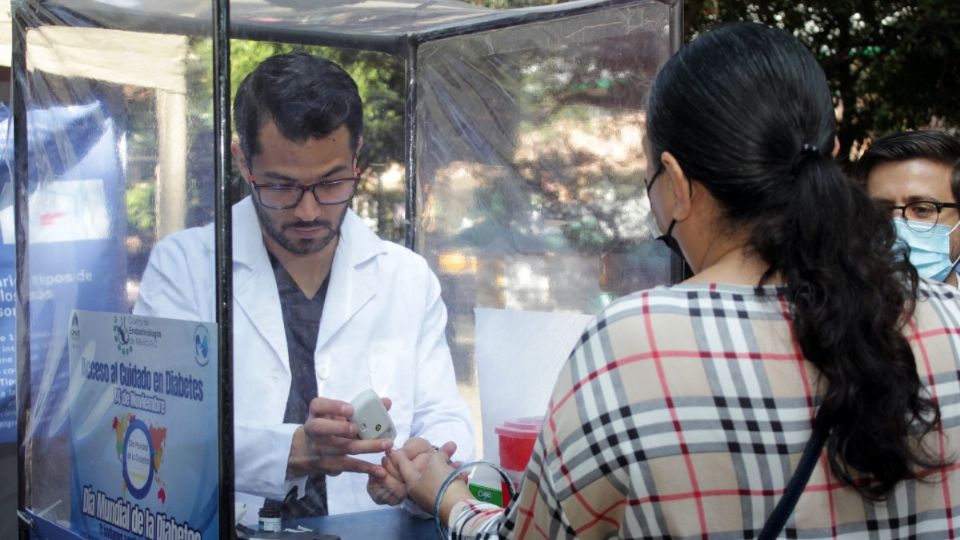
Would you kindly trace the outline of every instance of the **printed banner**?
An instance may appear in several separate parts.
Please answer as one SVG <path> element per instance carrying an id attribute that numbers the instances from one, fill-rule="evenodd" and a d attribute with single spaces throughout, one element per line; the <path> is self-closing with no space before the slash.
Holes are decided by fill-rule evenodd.
<path id="1" fill-rule="evenodd" d="M 218 539 L 218 414 L 216 325 L 125 314 L 73 310 L 69 325 L 69 399 L 73 468 L 71 495 L 71 530 L 94 538 L 176 540 Z"/>
<path id="2" fill-rule="evenodd" d="M 126 235 L 125 182 L 117 148 L 119 141 L 114 117 L 105 100 L 86 104 L 30 110 L 27 116 L 30 138 L 27 148 L 30 167 L 27 223 L 20 224 L 28 232 L 29 271 L 31 386 L 28 393 L 35 398 L 64 395 L 67 383 L 65 329 L 70 307 L 102 311 L 120 311 L 129 308 L 125 293 L 126 251 L 122 240 Z M 15 278 L 16 274 L 14 196 L 11 169 L 0 166 L 0 443 L 16 442 L 16 355 Z M 32 436 L 41 439 L 56 439 L 66 431 L 65 413 L 58 398 L 30 403 Z M 13 161 L 13 143 L 9 108 L 0 103 L 0 156 L 9 165 Z"/>
<path id="3" fill-rule="evenodd" d="M 15 339 L 16 329 L 15 304 L 16 298 L 15 275 L 15 250 L 13 245 L 0 244 L 0 443 L 15 443 L 17 416 L 15 395 L 16 385 L 16 358 Z"/>

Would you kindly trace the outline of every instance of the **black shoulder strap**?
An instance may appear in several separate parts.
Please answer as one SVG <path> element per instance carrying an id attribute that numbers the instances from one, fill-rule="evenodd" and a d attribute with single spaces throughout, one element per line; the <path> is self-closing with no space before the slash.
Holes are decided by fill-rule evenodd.
<path id="1" fill-rule="evenodd" d="M 815 428 L 806 445 L 797 468 L 788 482 L 781 498 L 767 520 L 756 540 L 773 540 L 780 534 L 787 520 L 793 512 L 795 506 L 807 483 L 818 460 L 826 439 L 825 434 Z"/>

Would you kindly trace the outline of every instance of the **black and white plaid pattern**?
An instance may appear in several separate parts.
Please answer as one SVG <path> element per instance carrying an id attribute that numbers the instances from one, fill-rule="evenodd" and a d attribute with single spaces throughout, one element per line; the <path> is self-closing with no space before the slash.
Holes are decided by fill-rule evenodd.
<path id="1" fill-rule="evenodd" d="M 760 297 L 749 286 L 683 285 L 644 291 L 618 301 L 603 311 L 585 333 L 558 378 L 542 432 L 524 478 L 521 494 L 505 513 L 490 505 L 471 500 L 455 507 L 450 523 L 454 538 L 498 536 L 528 538 L 754 538 L 778 501 L 811 434 L 811 422 L 821 390 L 816 368 L 802 357 L 788 321 L 789 308 L 779 288 L 769 286 Z M 885 502 L 869 502 L 831 475 L 824 455 L 781 536 L 787 538 L 953 538 L 960 527 L 960 476 L 957 465 L 925 473 L 928 481 L 904 480 Z M 960 306 L 956 288 L 924 281 L 914 320 L 904 331 L 913 346 L 921 379 L 941 406 L 944 430 L 925 440 L 943 456 L 960 459 Z"/>

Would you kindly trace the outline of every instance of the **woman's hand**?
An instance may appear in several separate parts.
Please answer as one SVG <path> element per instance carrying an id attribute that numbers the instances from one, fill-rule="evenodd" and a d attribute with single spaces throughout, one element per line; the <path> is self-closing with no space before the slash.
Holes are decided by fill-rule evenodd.
<path id="1" fill-rule="evenodd" d="M 431 447 L 422 439 L 411 439 L 402 449 L 388 452 L 389 460 L 406 486 L 407 494 L 419 507 L 429 513 L 433 512 L 437 494 L 442 484 L 455 469 L 456 464 L 450 459 L 456 448 L 456 443 L 446 442 L 441 448 Z M 462 478 L 457 478 L 449 488 L 443 500 L 440 514 L 441 520 L 445 523 L 453 506 L 458 502 L 469 497 L 469 491 Z"/>
<path id="2" fill-rule="evenodd" d="M 389 457 L 383 457 L 381 464 L 385 472 L 383 477 L 370 475 L 368 479 L 367 490 L 372 499 L 379 504 L 387 504 L 393 506 L 401 503 L 407 496 L 407 487 L 399 472 L 391 461 Z M 422 469 L 430 458 L 430 454 L 438 449 L 422 438 L 414 438 L 408 440 L 402 448 L 394 451 L 403 453 L 414 465 L 418 469 Z M 456 449 L 456 444 L 450 441 L 440 450 L 450 457 Z"/>

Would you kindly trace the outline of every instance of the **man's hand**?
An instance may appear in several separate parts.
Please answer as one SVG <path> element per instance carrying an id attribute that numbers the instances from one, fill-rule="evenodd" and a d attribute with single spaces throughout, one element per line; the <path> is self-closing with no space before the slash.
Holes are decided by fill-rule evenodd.
<path id="1" fill-rule="evenodd" d="M 350 455 L 382 452 L 392 448 L 392 441 L 387 439 L 369 440 L 364 441 L 357 438 L 357 428 L 347 420 L 354 413 L 351 404 L 341 401 L 318 397 L 310 402 L 309 417 L 305 423 L 294 432 L 287 470 L 287 478 L 322 475 L 336 476 L 345 471 L 364 473 L 377 478 L 384 478 L 387 474 L 383 467 L 366 461 L 350 457 Z M 391 403 L 389 399 L 384 399 L 384 405 L 389 410 Z"/>

